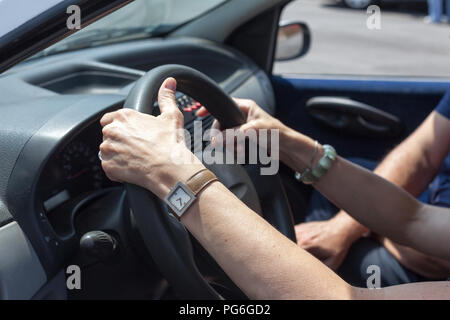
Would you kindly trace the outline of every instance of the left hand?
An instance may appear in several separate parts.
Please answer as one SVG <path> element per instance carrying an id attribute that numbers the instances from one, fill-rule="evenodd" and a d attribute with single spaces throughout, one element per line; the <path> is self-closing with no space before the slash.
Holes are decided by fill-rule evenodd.
<path id="1" fill-rule="evenodd" d="M 156 117 L 138 112 L 130 109 L 122 109 L 115 112 L 105 114 L 100 121 L 103 128 L 103 142 L 100 146 L 103 160 L 102 166 L 108 178 L 114 181 L 125 182 L 141 186 L 151 191 L 159 197 L 164 198 L 170 190 L 179 180 L 184 181 L 204 167 L 186 146 L 183 129 L 184 123 L 183 115 L 175 103 L 176 80 L 169 77 L 162 85 L 159 92 L 158 99 L 161 115 Z M 180 159 L 188 160 L 181 164 L 177 161 Z"/>
<path id="2" fill-rule="evenodd" d="M 354 239 L 348 235 L 344 228 L 341 228 L 337 219 L 332 219 L 325 221 L 319 221 L 303 223 L 295 226 L 297 241 L 298 245 L 313 255 L 320 260 L 331 269 L 337 270 L 344 260 Z"/>

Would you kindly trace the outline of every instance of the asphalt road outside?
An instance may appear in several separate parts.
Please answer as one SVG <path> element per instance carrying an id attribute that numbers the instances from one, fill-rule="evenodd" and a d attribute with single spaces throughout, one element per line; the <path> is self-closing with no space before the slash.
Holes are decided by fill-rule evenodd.
<path id="1" fill-rule="evenodd" d="M 332 1 L 322 0 L 297 0 L 286 7 L 281 18 L 285 20 L 293 20 L 307 22 L 312 32 L 312 45 L 308 54 L 302 58 L 286 62 L 276 62 L 274 70 L 274 74 L 329 74 L 352 75 L 405 76 L 425 76 L 450 77 L 450 24 L 444 24 L 436 25 L 423 23 L 427 11 L 408 6 L 406 7 L 381 6 L 381 30 L 368 30 L 367 25 L 367 20 L 369 16 L 365 10 L 353 10 L 337 5 Z"/>

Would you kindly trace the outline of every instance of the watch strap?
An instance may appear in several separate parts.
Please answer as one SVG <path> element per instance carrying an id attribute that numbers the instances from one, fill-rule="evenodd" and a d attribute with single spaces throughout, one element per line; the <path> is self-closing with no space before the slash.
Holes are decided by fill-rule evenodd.
<path id="1" fill-rule="evenodd" d="M 185 185 L 191 190 L 194 195 L 196 195 L 206 187 L 210 184 L 215 181 L 218 181 L 218 179 L 214 173 L 209 170 L 205 168 L 205 169 L 201 170 L 192 176 L 186 181 Z"/>

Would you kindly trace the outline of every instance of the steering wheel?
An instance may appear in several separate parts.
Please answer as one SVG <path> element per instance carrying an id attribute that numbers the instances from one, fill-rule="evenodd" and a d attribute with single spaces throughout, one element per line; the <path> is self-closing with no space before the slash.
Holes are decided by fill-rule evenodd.
<path id="1" fill-rule="evenodd" d="M 149 191 L 136 185 L 125 184 L 129 206 L 146 247 L 162 274 L 173 287 L 179 296 L 184 299 L 222 299 L 221 295 L 206 281 L 196 266 L 192 244 L 188 233 L 182 224 L 175 218 L 169 214 L 165 205 L 160 199 Z M 165 65 L 153 69 L 143 76 L 134 86 L 125 102 L 124 107 L 148 114 L 152 113 L 159 89 L 165 79 L 169 77 L 176 78 L 178 85 L 178 90 L 201 102 L 220 123 L 223 128 L 229 128 L 245 123 L 245 116 L 231 98 L 211 79 L 195 69 L 180 65 Z M 295 235 L 292 216 L 279 176 L 262 176 L 254 174 L 255 179 L 260 180 L 254 185 L 244 169 L 239 165 L 217 165 L 209 167 L 230 190 L 234 188 L 239 190 L 235 194 L 255 211 L 261 211 L 258 196 L 264 199 L 265 203 L 263 217 L 289 238 L 295 242 Z"/>

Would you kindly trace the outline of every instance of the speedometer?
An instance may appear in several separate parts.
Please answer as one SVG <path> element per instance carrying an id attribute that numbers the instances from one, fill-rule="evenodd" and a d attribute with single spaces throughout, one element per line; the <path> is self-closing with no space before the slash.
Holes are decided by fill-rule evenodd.
<path id="1" fill-rule="evenodd" d="M 97 153 L 87 144 L 81 141 L 77 141 L 67 146 L 60 156 L 62 162 L 62 166 L 65 178 L 67 182 L 76 184 L 82 187 L 83 184 L 90 182 L 91 186 L 97 189 L 102 188 L 103 177 L 103 173 L 100 162 L 97 157 Z"/>
<path id="2" fill-rule="evenodd" d="M 101 163 L 98 157 L 98 147 L 101 143 L 102 139 L 102 133 L 99 121 L 97 121 L 85 129 L 55 154 L 50 159 L 47 163 L 42 175 L 39 180 L 42 202 L 46 211 L 50 212 L 56 209 L 65 202 L 75 200 L 80 197 L 82 198 L 86 195 L 100 189 L 118 186 L 120 185 L 109 180 L 106 176 L 101 166 Z"/>

